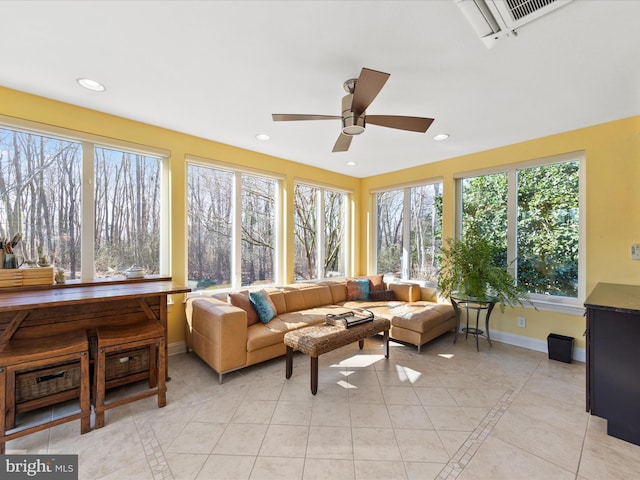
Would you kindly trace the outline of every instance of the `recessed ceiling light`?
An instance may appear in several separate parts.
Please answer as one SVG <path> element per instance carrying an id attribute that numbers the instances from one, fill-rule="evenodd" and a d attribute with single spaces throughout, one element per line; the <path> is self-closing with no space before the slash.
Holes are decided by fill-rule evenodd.
<path id="1" fill-rule="evenodd" d="M 449 134 L 443 133 L 433 136 L 434 140 L 439 141 L 445 140 L 449 138 Z"/>
<path id="2" fill-rule="evenodd" d="M 349 161 L 345 163 L 346 166 L 353 167 L 357 165 L 358 164 L 354 161 Z"/>
<path id="3" fill-rule="evenodd" d="M 104 91 L 106 90 L 105 86 L 98 82 L 97 81 L 86 78 L 78 78 L 77 81 L 83 87 L 93 91 Z"/>
<path id="4" fill-rule="evenodd" d="M 270 136 L 266 134 L 262 133 L 258 134 L 257 133 L 256 138 L 259 140 L 266 141 L 270 139 Z"/>

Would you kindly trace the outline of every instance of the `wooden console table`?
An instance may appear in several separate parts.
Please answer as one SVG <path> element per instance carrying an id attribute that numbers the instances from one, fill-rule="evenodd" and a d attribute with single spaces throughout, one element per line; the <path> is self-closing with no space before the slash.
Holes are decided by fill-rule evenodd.
<path id="1" fill-rule="evenodd" d="M 607 434 L 640 446 L 640 418 L 638 414 L 638 408 L 640 404 L 640 377 L 637 372 L 640 361 L 640 286 L 598 283 L 585 302 L 587 313 L 586 348 L 586 410 L 594 415 L 607 419 Z"/>
<path id="2" fill-rule="evenodd" d="M 99 283 L 74 286 L 68 285 L 54 288 L 4 291 L 0 291 L 0 352 L 11 339 L 27 339 L 66 333 L 79 330 L 91 331 L 100 326 L 123 325 L 148 320 L 158 320 L 167 334 L 167 295 L 190 292 L 189 288 L 174 284 L 170 279 L 146 280 L 112 283 Z"/>

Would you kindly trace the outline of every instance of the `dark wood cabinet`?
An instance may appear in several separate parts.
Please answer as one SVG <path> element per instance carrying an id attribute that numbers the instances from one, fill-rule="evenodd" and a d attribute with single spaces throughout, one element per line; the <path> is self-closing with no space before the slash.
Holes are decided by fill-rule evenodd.
<path id="1" fill-rule="evenodd" d="M 640 286 L 599 283 L 585 301 L 587 319 L 586 340 L 586 410 L 592 414 L 607 419 L 607 431 L 609 435 L 640 445 Z"/>

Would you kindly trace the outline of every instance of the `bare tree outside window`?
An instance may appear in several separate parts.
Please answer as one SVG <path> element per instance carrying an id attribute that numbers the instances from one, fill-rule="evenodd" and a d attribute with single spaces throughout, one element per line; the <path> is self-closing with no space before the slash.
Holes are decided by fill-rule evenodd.
<path id="1" fill-rule="evenodd" d="M 233 211 L 232 207 L 234 174 L 227 171 L 194 165 L 188 165 L 188 199 L 187 212 L 188 234 L 188 279 L 190 286 L 199 289 L 227 287 L 231 285 L 232 265 L 232 237 Z"/>
<path id="2" fill-rule="evenodd" d="M 436 258 L 441 246 L 441 212 L 440 203 L 442 199 L 442 183 L 437 183 L 414 187 L 410 189 L 410 224 L 411 228 L 410 249 L 411 254 L 410 271 L 410 278 L 428 281 L 433 283 L 437 282 L 437 265 Z"/>
<path id="3" fill-rule="evenodd" d="M 56 267 L 64 269 L 67 278 L 73 279 L 78 278 L 80 272 L 81 198 L 81 179 L 82 145 L 78 143 L 0 128 L 0 237 L 9 238 L 18 233 L 22 233 L 23 239 L 20 243 L 20 254 L 30 261 L 37 261 L 40 256 L 44 256 L 55 263 Z"/>
<path id="4" fill-rule="evenodd" d="M 298 281 L 342 276 L 346 275 L 346 253 L 347 246 L 345 242 L 348 194 L 316 186 L 301 184 L 296 184 L 294 194 L 294 279 Z"/>
<path id="5" fill-rule="evenodd" d="M 154 275 L 159 273 L 160 243 L 160 184 L 161 162 L 160 158 L 96 147 L 95 152 L 95 275 L 99 277 L 111 276 L 122 272 L 133 265 L 143 268 L 146 274 Z"/>
<path id="6" fill-rule="evenodd" d="M 277 218 L 278 181 L 272 178 L 208 166 L 189 164 L 188 169 L 187 215 L 188 229 L 188 276 L 189 286 L 196 289 L 215 289 L 275 283 L 275 253 Z M 234 244 L 234 237 L 240 240 Z M 238 204 L 234 200 L 238 195 Z"/>
<path id="7" fill-rule="evenodd" d="M 379 192 L 376 199 L 377 213 L 377 272 L 402 277 L 403 226 L 404 198 L 404 190 L 393 190 L 391 191 Z"/>
<path id="8" fill-rule="evenodd" d="M 377 272 L 394 276 L 409 280 L 418 280 L 433 283 L 437 282 L 437 258 L 442 240 L 442 183 L 438 182 L 376 193 L 377 223 Z M 407 262 L 403 261 L 403 255 L 409 255 Z"/>
<path id="9" fill-rule="evenodd" d="M 242 265 L 241 280 L 242 286 L 269 283 L 275 282 L 274 267 L 275 262 L 274 255 L 275 251 L 276 211 L 275 204 L 277 184 L 275 180 L 258 176 L 242 174 L 242 242 L 241 261 Z"/>
<path id="10" fill-rule="evenodd" d="M 306 185 L 296 184 L 294 192 L 294 280 L 305 280 L 317 278 L 317 238 L 318 232 L 317 228 L 318 208 L 317 188 Z"/>
<path id="11" fill-rule="evenodd" d="M 345 211 L 347 198 L 345 193 L 326 190 L 324 192 L 324 245 L 325 256 L 324 267 L 324 278 L 345 276 L 346 274 L 344 243 L 345 229 Z"/>
<path id="12" fill-rule="evenodd" d="M 45 259 L 64 272 L 68 280 L 79 279 L 83 268 L 99 277 L 112 276 L 135 264 L 143 268 L 146 274 L 159 274 L 160 212 L 160 186 L 161 158 L 101 148 L 86 141 L 87 148 L 92 148 L 94 155 L 94 200 L 85 205 L 81 204 L 83 151 L 81 143 L 7 129 L 0 129 L 0 237 L 8 237 L 18 233 L 22 234 L 21 253 L 29 263 Z M 81 266 L 81 239 L 83 234 L 94 235 L 95 248 L 93 265 Z M 83 209 L 94 208 L 95 222 L 94 226 L 82 224 Z"/>

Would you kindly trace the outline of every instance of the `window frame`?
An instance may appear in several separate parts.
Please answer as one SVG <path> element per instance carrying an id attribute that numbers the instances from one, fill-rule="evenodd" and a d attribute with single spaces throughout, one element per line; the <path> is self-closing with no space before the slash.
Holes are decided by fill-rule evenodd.
<path id="1" fill-rule="evenodd" d="M 378 227 L 379 221 L 378 217 L 377 198 L 378 193 L 393 191 L 401 191 L 403 196 L 403 221 L 402 232 L 403 238 L 400 280 L 418 283 L 424 287 L 437 287 L 437 282 L 411 278 L 411 251 L 410 247 L 411 231 L 411 189 L 413 188 L 439 184 L 441 185 L 441 192 L 444 198 L 444 181 L 443 177 L 435 177 L 414 182 L 395 185 L 370 190 L 370 196 L 372 203 L 373 220 L 372 225 L 372 247 L 373 255 L 369 260 L 369 271 L 377 273 L 378 243 Z M 443 221 L 444 213 L 440 220 Z"/>
<path id="2" fill-rule="evenodd" d="M 209 168 L 224 171 L 233 174 L 232 199 L 232 243 L 231 260 L 232 270 L 230 275 L 231 283 L 230 287 L 211 290 L 212 292 L 219 293 L 242 289 L 253 289 L 258 287 L 251 285 L 242 286 L 242 259 L 241 255 L 242 247 L 241 217 L 242 195 L 242 175 L 249 175 L 267 178 L 276 181 L 275 198 L 275 209 L 276 214 L 274 243 L 275 247 L 273 264 L 274 274 L 274 282 L 267 284 L 260 284 L 260 288 L 272 286 L 282 283 L 283 273 L 282 267 L 283 249 L 282 245 L 283 231 L 283 192 L 285 176 L 263 170 L 239 166 L 221 161 L 204 158 L 191 155 L 186 155 L 185 160 L 185 212 L 184 219 L 187 223 L 189 166 L 193 165 L 202 168 Z M 201 295 L 205 290 L 194 290 L 189 295 Z M 185 244 L 185 259 L 188 259 L 188 240 Z M 187 268 L 185 281 L 189 282 L 189 273 Z"/>
<path id="3" fill-rule="evenodd" d="M 518 202 L 517 179 L 517 172 L 524 169 L 572 161 L 578 163 L 578 179 L 579 183 L 578 202 L 578 285 L 576 297 L 566 297 L 533 293 L 529 295 L 533 305 L 539 310 L 576 315 L 582 315 L 584 311 L 584 300 L 586 296 L 586 167 L 586 156 L 584 151 L 575 151 L 556 155 L 527 160 L 478 170 L 461 172 L 454 174 L 455 186 L 455 218 L 454 225 L 456 238 L 460 238 L 462 230 L 463 203 L 462 198 L 462 183 L 464 179 L 499 173 L 506 173 L 508 178 L 507 193 L 507 262 L 512 265 L 517 256 L 517 210 Z"/>
<path id="4" fill-rule="evenodd" d="M 298 283 L 318 281 L 333 279 L 345 278 L 352 275 L 352 264 L 350 261 L 352 248 L 351 235 L 351 205 L 353 192 L 347 189 L 315 182 L 300 178 L 294 178 L 293 187 L 295 189 L 297 185 L 301 185 L 317 189 L 316 194 L 318 196 L 315 215 L 316 221 L 316 231 L 322 234 L 317 236 L 316 249 L 316 268 L 315 277 L 311 279 L 304 279 L 296 280 L 294 270 L 294 282 Z M 343 207 L 344 221 L 343 251 L 342 253 L 345 270 L 344 276 L 325 277 L 324 273 L 325 251 L 324 232 L 326 227 L 324 214 L 325 210 L 325 193 L 328 191 L 339 193 L 345 195 L 345 199 Z M 292 193 L 295 202 L 295 196 L 292 191 Z M 293 244 L 290 248 L 294 249 Z"/>
<path id="5" fill-rule="evenodd" d="M 17 118 L 0 114 L 0 128 L 66 141 L 82 144 L 81 187 L 81 218 L 80 233 L 81 237 L 80 268 L 80 279 L 66 281 L 71 284 L 91 283 L 96 281 L 95 272 L 95 193 L 94 188 L 95 148 L 105 148 L 140 155 L 160 158 L 160 193 L 161 197 L 160 216 L 159 277 L 171 277 L 170 252 L 170 178 L 169 163 L 170 151 L 163 149 L 134 143 L 123 140 L 111 138 Z M 112 279 L 102 277 L 99 281 L 122 281 L 123 279 L 119 277 Z"/>

